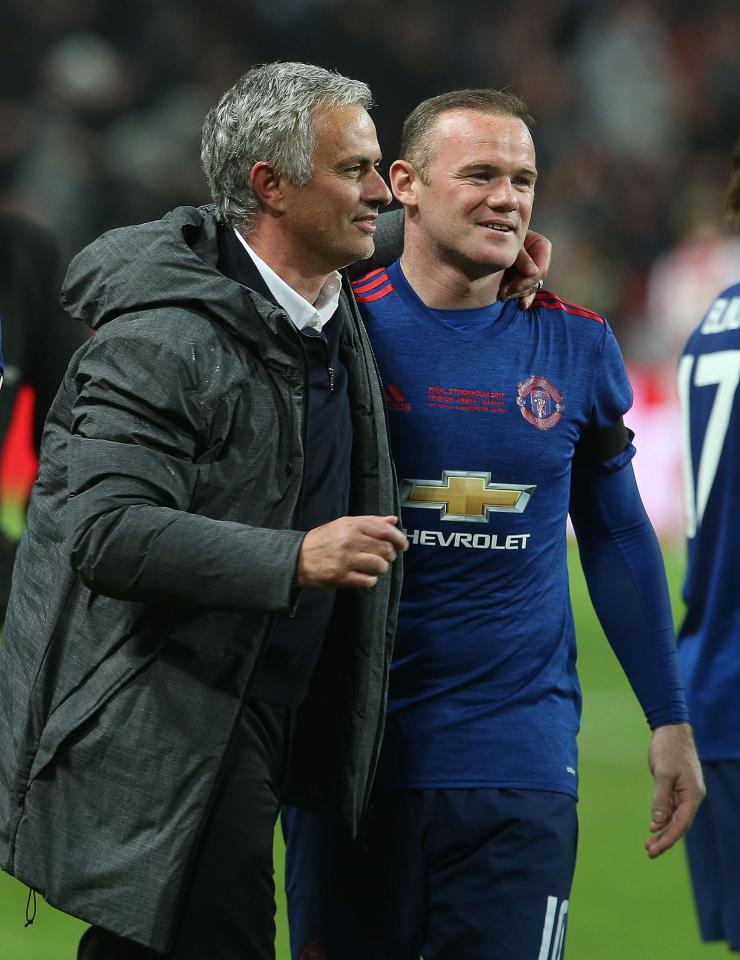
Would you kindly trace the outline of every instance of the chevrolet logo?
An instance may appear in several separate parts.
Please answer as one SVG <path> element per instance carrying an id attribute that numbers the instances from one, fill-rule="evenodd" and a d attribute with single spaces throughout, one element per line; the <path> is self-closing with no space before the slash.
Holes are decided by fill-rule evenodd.
<path id="1" fill-rule="evenodd" d="M 426 480 L 410 480 L 402 482 L 400 486 L 401 505 L 405 507 L 436 509 L 441 510 L 441 520 L 487 522 L 490 512 L 523 512 L 537 485 L 527 485 L 491 483 L 491 473 L 451 471 L 444 470 L 442 481 Z"/>

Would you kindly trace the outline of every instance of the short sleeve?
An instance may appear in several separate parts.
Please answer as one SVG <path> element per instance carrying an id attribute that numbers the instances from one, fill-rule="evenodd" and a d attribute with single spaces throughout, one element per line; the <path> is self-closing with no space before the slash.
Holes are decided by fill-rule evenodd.
<path id="1" fill-rule="evenodd" d="M 625 367 L 621 351 L 612 330 L 605 321 L 605 333 L 600 361 L 596 367 L 592 387 L 592 403 L 589 429 L 602 429 L 610 426 L 620 420 L 632 405 L 633 399 L 632 388 Z"/>
<path id="2" fill-rule="evenodd" d="M 575 461 L 579 468 L 584 466 L 602 473 L 616 472 L 630 462 L 636 452 L 632 442 L 634 434 L 624 426 L 623 415 L 631 407 L 633 395 L 619 346 L 608 324 L 604 321 L 604 337 L 599 361 L 595 366 L 592 384 L 592 398 L 589 423 L 579 439 L 575 452 Z"/>

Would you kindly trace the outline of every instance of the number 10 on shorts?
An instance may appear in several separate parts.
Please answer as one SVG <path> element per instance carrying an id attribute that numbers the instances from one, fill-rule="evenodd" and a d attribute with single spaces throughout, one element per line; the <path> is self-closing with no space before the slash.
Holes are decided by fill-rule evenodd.
<path id="1" fill-rule="evenodd" d="M 569 902 L 568 900 L 563 900 L 558 907 L 558 898 L 550 895 L 547 900 L 540 951 L 537 960 L 561 960 L 564 945 L 566 924 Z"/>

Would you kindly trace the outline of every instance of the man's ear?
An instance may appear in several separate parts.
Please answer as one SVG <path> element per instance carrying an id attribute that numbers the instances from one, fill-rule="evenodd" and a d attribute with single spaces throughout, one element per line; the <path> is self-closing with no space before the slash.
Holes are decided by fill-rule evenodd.
<path id="1" fill-rule="evenodd" d="M 418 203 L 418 191 L 421 181 L 416 170 L 407 160 L 395 160 L 391 166 L 389 172 L 389 180 L 395 198 L 406 207 L 416 207 Z"/>
<path id="2" fill-rule="evenodd" d="M 282 178 L 273 165 L 265 161 L 259 161 L 253 165 L 250 174 L 250 181 L 256 197 L 261 206 L 265 207 L 275 213 L 282 213 L 285 209 L 285 199 Z"/>

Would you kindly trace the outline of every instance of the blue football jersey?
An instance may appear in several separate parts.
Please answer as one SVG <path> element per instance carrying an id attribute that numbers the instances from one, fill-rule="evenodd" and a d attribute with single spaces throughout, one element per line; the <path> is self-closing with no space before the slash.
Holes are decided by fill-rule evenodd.
<path id="1" fill-rule="evenodd" d="M 686 520 L 688 563 L 683 592 L 687 613 L 679 635 L 679 656 L 691 719 L 701 759 L 712 761 L 740 758 L 740 530 L 740 303 L 740 283 L 721 293 L 691 336 L 679 364 L 678 383 L 683 416 Z"/>
<path id="2" fill-rule="evenodd" d="M 572 460 L 583 435 L 617 422 L 631 404 L 631 390 L 616 339 L 602 317 L 541 290 L 531 310 L 523 311 L 515 301 L 465 311 L 431 310 L 414 293 L 397 262 L 386 270 L 377 270 L 353 284 L 383 378 L 393 448 L 402 500 L 403 521 L 411 546 L 405 557 L 405 578 L 391 678 L 387 727 L 379 776 L 386 785 L 409 787 L 514 787 L 577 793 L 577 744 L 581 702 L 567 572 L 566 535 Z"/>

